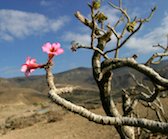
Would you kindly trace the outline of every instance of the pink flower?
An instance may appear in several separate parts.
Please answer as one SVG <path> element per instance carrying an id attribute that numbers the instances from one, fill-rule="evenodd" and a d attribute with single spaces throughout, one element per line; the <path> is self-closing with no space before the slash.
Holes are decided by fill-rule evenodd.
<path id="1" fill-rule="evenodd" d="M 29 57 L 27 57 L 26 62 L 26 63 L 22 65 L 21 70 L 23 72 L 24 72 L 26 77 L 30 76 L 30 72 L 31 74 L 35 69 L 39 68 L 43 68 L 41 67 L 43 66 L 36 63 L 36 59 L 32 59 Z"/>
<path id="2" fill-rule="evenodd" d="M 49 62 L 54 56 L 55 55 L 59 55 L 63 53 L 65 51 L 61 48 L 59 47 L 61 47 L 60 43 L 56 42 L 58 43 L 54 43 L 52 44 L 48 42 L 49 43 L 44 44 L 42 47 L 43 52 L 46 52 L 47 53 L 49 57 Z"/>

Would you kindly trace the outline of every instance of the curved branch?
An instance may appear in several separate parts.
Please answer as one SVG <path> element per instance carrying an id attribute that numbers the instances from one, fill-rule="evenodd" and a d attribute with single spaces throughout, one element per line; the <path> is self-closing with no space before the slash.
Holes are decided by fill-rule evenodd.
<path id="1" fill-rule="evenodd" d="M 166 53 L 156 53 L 152 55 L 153 56 L 149 58 L 149 60 L 144 64 L 148 66 L 151 64 L 159 64 L 163 57 L 164 57 L 168 56 L 168 55 L 167 51 Z M 159 58 L 159 60 L 155 62 L 152 61 L 157 58 L 158 58 Z"/>
<path id="2" fill-rule="evenodd" d="M 86 109 L 80 106 L 78 106 L 62 98 L 58 95 L 57 96 L 58 91 L 54 84 L 53 77 L 53 75 L 51 71 L 51 66 L 49 63 L 47 67 L 45 67 L 46 71 L 46 76 L 47 80 L 50 90 L 48 95 L 55 103 L 71 111 L 80 115 L 81 116 L 86 118 L 91 121 L 99 124 L 108 125 L 121 125 L 119 126 L 125 125 L 138 127 L 145 128 L 152 131 L 153 132 L 159 132 L 164 134 L 168 134 L 168 125 L 167 123 L 159 122 L 151 120 L 143 119 L 142 117 L 141 119 L 126 117 L 113 117 L 97 115 L 98 114 L 93 113 Z"/>
<path id="3" fill-rule="evenodd" d="M 123 67 L 130 67 L 144 74 L 149 77 L 152 81 L 153 82 L 157 84 L 167 88 L 168 86 L 168 79 L 161 77 L 156 71 L 149 67 L 144 65 L 145 64 L 139 64 L 136 62 L 134 58 L 121 58 L 123 59 L 117 58 L 113 58 L 115 59 L 111 59 L 105 60 L 102 64 L 102 74 L 105 74 L 107 71 L 112 70 Z"/>
<path id="4" fill-rule="evenodd" d="M 86 109 L 80 106 L 78 106 L 60 97 L 55 93 L 58 91 L 54 90 L 50 90 L 49 95 L 52 100 L 57 104 L 67 109 L 72 112 L 79 114 L 81 116 L 86 118 L 91 121 L 99 124 L 108 125 L 121 125 L 119 126 L 125 125 L 138 127 L 145 128 L 152 131 L 153 132 L 159 132 L 164 134 L 168 134 L 168 124 L 166 123 L 159 122 L 151 120 L 149 120 L 142 118 L 136 119 L 138 118 L 122 117 L 123 118 L 117 117 L 113 117 L 97 115 L 98 114 L 93 113 Z"/>
<path id="5" fill-rule="evenodd" d="M 72 44 L 71 50 L 74 51 L 75 51 L 80 48 L 89 49 L 93 50 L 97 52 L 101 55 L 106 59 L 108 59 L 108 56 L 105 54 L 104 53 L 102 50 L 97 47 L 92 46 L 94 47 L 89 46 L 81 45 L 77 43 L 74 41 L 70 44 Z"/>

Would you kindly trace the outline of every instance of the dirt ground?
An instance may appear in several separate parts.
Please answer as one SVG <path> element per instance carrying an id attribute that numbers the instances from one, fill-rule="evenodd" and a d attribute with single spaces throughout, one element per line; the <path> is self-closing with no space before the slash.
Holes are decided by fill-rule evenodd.
<path id="1" fill-rule="evenodd" d="M 12 103 L 7 104 L 7 103 L 0 104 L 0 139 L 119 139 L 119 137 L 115 130 L 114 126 L 107 126 L 99 125 L 88 120 L 76 114 L 72 113 L 49 101 L 50 102 L 42 103 L 26 104 L 22 102 Z M 141 104 L 137 106 L 137 112 L 142 115 L 142 117 L 148 116 L 150 120 L 151 119 L 155 119 L 155 113 L 143 108 L 142 108 Z M 103 110 L 101 106 L 96 105 L 93 109 L 89 109 L 93 112 L 98 114 L 105 115 Z M 167 98 L 162 100 L 165 109 L 165 113 L 166 119 L 168 114 L 168 103 Z M 121 108 L 121 104 L 119 102 L 116 106 Z"/>
<path id="2" fill-rule="evenodd" d="M 89 121 L 86 119 L 65 110 L 56 105 L 46 109 L 49 109 L 53 111 L 54 111 L 54 115 L 58 115 L 57 116 L 55 121 L 55 117 L 48 119 L 49 115 L 45 116 L 46 112 L 45 113 L 46 108 L 41 109 L 41 106 L 32 106 L 20 105 L 14 106 L 8 105 L 10 106 L 1 106 L 0 120 L 1 124 L 1 131 L 3 127 L 4 128 L 5 128 L 4 132 L 1 132 L 0 139 L 118 139 L 118 137 L 116 133 L 114 128 L 110 126 L 107 126 L 99 125 Z M 92 111 L 96 113 L 103 114 L 104 113 L 102 109 L 103 108 L 97 108 L 93 110 Z M 8 124 L 4 124 L 4 122 L 12 118 L 14 119 L 10 124 L 6 122 Z M 41 117 L 36 118 L 35 112 L 38 113 Z M 31 121 L 32 119 L 33 123 Z"/>

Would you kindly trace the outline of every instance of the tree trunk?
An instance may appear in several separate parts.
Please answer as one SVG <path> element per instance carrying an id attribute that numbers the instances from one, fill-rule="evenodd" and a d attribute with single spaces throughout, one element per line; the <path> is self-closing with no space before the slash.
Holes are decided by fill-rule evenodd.
<path id="1" fill-rule="evenodd" d="M 108 116 L 115 117 L 121 117 L 121 116 L 118 111 L 116 107 L 113 99 L 111 94 L 112 88 L 112 72 L 110 71 L 107 72 L 103 75 L 101 75 L 101 64 L 100 59 L 101 61 L 101 55 L 96 51 L 95 51 L 92 58 L 92 63 L 93 75 L 96 82 L 98 86 L 100 93 L 100 97 L 102 104 L 104 110 Z M 124 127 L 119 126 L 115 126 L 116 129 L 120 135 L 121 138 L 124 139 L 134 139 L 134 132 L 131 127 L 123 126 Z M 97 47 L 102 50 L 103 50 L 105 45 L 106 45 L 106 41 L 104 41 L 100 39 L 98 42 L 98 46 Z M 99 77 L 102 76 L 101 78 Z"/>

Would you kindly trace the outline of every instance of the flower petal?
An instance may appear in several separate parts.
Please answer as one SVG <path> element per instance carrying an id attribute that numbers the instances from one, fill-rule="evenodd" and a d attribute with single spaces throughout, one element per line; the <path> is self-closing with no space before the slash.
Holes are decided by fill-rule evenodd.
<path id="1" fill-rule="evenodd" d="M 23 64 L 21 68 L 21 72 L 26 72 L 28 67 L 27 66 L 26 64 Z"/>
<path id="2" fill-rule="evenodd" d="M 58 43 L 54 43 L 53 42 L 52 47 L 54 47 L 55 50 L 59 49 L 61 45 L 59 44 L 61 43 L 56 42 Z"/>
<path id="3" fill-rule="evenodd" d="M 61 48 L 60 48 L 56 51 L 56 55 L 59 55 L 63 53 L 65 51 Z"/>
<path id="4" fill-rule="evenodd" d="M 26 71 L 25 74 L 26 77 L 30 76 L 30 72 L 28 71 Z"/>
<path id="5" fill-rule="evenodd" d="M 43 52 L 49 53 L 52 46 L 51 47 L 51 43 L 47 42 L 49 43 L 44 44 L 42 47 Z"/>
<path id="6" fill-rule="evenodd" d="M 30 64 L 30 59 L 32 58 L 28 57 L 27 56 L 26 63 L 26 64 Z"/>
<path id="7" fill-rule="evenodd" d="M 30 73 L 31 73 L 36 70 L 34 69 L 30 69 Z"/>
<path id="8" fill-rule="evenodd" d="M 42 68 L 42 65 L 36 63 L 36 59 L 32 58 L 32 60 L 29 56 L 28 58 L 27 56 L 26 63 L 22 65 L 21 70 L 23 72 L 24 72 L 26 77 L 28 77 L 32 71 L 33 72 L 35 69 L 39 68 Z"/>
<path id="9" fill-rule="evenodd" d="M 36 59 L 31 59 L 29 64 L 35 64 L 36 63 Z"/>

